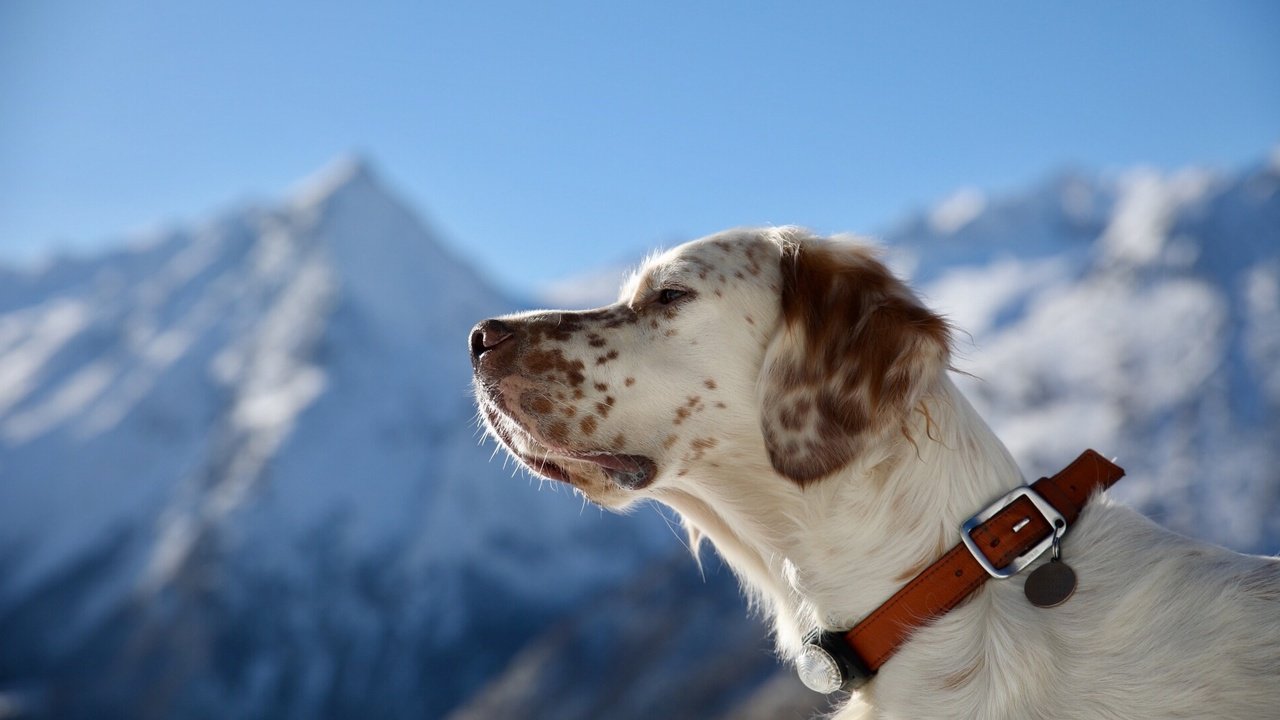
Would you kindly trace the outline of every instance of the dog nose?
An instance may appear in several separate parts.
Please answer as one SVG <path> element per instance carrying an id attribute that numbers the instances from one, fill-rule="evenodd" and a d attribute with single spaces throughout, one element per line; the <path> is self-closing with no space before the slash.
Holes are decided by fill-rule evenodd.
<path id="1" fill-rule="evenodd" d="M 470 348 L 473 361 L 477 361 L 486 353 L 501 345 L 513 337 L 514 332 L 510 326 L 500 320 L 494 319 L 489 319 L 481 322 L 474 327 L 470 336 Z"/>

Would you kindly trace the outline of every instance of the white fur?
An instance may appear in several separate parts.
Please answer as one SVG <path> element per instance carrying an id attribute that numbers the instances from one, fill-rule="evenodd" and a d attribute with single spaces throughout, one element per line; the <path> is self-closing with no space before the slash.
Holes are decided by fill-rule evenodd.
<path id="1" fill-rule="evenodd" d="M 608 417 L 590 438 L 576 432 L 562 444 L 575 449 L 590 448 L 594 438 L 625 432 L 625 442 L 612 450 L 651 456 L 658 466 L 657 478 L 643 490 L 621 491 L 592 466 L 567 459 L 576 486 L 596 501 L 619 510 L 641 499 L 657 499 L 678 511 L 696 541 L 705 536 L 737 573 L 757 604 L 772 618 L 781 655 L 793 659 L 805 635 L 815 628 L 850 628 L 958 540 L 959 524 L 1024 479 L 1007 450 L 940 369 L 924 374 L 911 392 L 911 411 L 882 430 L 869 430 L 857 456 L 820 481 L 795 482 L 776 471 L 761 431 L 768 366 L 782 344 L 800 342 L 781 314 L 779 252 L 789 244 L 822 242 L 786 228 L 728 233 L 682 246 L 649 261 L 624 290 L 622 304 L 644 319 L 652 293 L 668 285 L 696 290 L 696 295 L 656 329 L 646 322 L 606 331 L 619 357 L 594 368 L 582 336 L 565 343 L 567 357 L 584 357 L 589 381 L 617 387 Z M 1244 556 L 1170 533 L 1103 497 L 1095 498 L 1065 537 L 1062 556 L 1078 572 L 1079 590 L 1056 609 L 1035 609 L 1021 594 L 1025 575 L 987 583 L 960 607 L 920 630 L 890 659 L 866 689 L 837 712 L 836 718 L 972 718 L 1003 719 L 1280 718 L 1280 564 L 1276 559 Z M 534 418 L 514 417 L 519 449 L 559 457 L 540 439 Z M 753 261 L 744 265 L 742 253 L 751 246 Z M 1082 427 L 1081 450 L 1090 441 Z"/>

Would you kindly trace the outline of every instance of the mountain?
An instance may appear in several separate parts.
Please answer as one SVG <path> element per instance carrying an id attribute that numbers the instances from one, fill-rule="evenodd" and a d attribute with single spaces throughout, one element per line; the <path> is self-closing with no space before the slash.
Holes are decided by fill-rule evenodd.
<path id="1" fill-rule="evenodd" d="M 9 714 L 66 717 L 433 717 L 461 701 L 531 637 L 584 598 L 605 591 L 675 544 L 664 522 L 650 515 L 625 520 L 584 508 L 566 492 L 534 492 L 482 446 L 470 396 L 465 337 L 476 320 L 513 309 L 513 304 L 455 258 L 361 160 L 349 157 L 304 184 L 280 202 L 259 204 L 98 257 L 58 260 L 38 269 L 0 273 L 0 704 Z"/>
<path id="2" fill-rule="evenodd" d="M 0 717 L 120 718 L 707 718 L 807 718 L 826 705 L 771 659 L 765 625 L 750 615 L 729 572 L 708 556 L 700 572 L 658 512 L 614 518 L 555 485 L 523 479 L 482 440 L 471 401 L 464 338 L 475 320 L 520 308 L 467 266 L 359 158 L 347 158 L 277 200 L 254 203 L 93 256 L 55 260 L 38 269 L 0 269 Z M 957 379 L 1032 477 L 1051 472 L 1087 445 L 1116 456 L 1130 474 L 1114 491 L 1172 528 L 1249 552 L 1280 551 L 1280 547 L 1280 155 L 1239 171 L 1065 173 L 1005 196 L 967 189 L 891 227 L 881 237 L 889 258 L 958 328 Z M 573 297 L 567 302 L 591 304 L 575 280 Z"/>
<path id="3" fill-rule="evenodd" d="M 1029 193 L 984 203 L 969 193 L 970 215 L 939 222 L 939 210 L 909 221 L 884 236 L 900 264 L 911 269 L 926 298 L 966 332 L 957 366 L 968 373 L 959 383 L 1029 473 L 1047 474 L 1085 443 L 1117 456 L 1129 475 L 1114 491 L 1172 529 L 1246 551 L 1280 552 L 1280 412 L 1280 156 L 1230 175 L 1195 168 L 1167 174 L 1143 168 L 1094 179 L 1064 175 Z"/>

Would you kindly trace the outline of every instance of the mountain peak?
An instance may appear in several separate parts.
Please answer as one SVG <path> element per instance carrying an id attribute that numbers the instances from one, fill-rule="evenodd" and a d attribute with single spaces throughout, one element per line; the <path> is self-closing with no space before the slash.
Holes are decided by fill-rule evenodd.
<path id="1" fill-rule="evenodd" d="M 294 203 L 299 206 L 317 206 L 325 203 L 336 196 L 371 191 L 384 194 L 383 186 L 371 160 L 356 152 L 349 152 L 337 157 L 327 165 L 298 184 L 290 196 Z"/>
<path id="2" fill-rule="evenodd" d="M 425 333 L 429 327 L 439 329 L 457 321 L 449 333 L 462 333 L 477 319 L 499 310 L 498 295 L 469 265 L 451 254 L 435 232 L 376 170 L 369 159 L 353 152 L 337 158 L 296 186 L 286 197 L 283 208 L 298 237 L 305 238 L 309 247 L 322 248 L 326 266 L 345 300 L 401 338 L 406 327 Z M 451 315 L 423 321 L 420 311 L 440 295 L 451 299 Z"/>

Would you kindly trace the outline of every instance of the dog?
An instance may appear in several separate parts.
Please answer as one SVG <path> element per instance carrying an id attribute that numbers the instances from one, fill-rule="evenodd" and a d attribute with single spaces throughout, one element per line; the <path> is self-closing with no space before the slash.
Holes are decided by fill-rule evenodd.
<path id="1" fill-rule="evenodd" d="M 1024 481 L 1010 453 L 949 379 L 952 328 L 886 268 L 872 248 L 852 238 L 819 238 L 797 228 L 735 229 L 691 242 L 652 258 L 624 284 L 618 303 L 587 312 L 538 311 L 485 320 L 469 336 L 477 404 L 488 431 L 532 473 L 567 483 L 601 506 L 621 512 L 646 499 L 665 503 L 679 515 L 695 552 L 705 538 L 728 563 L 754 601 L 771 619 L 780 656 L 795 662 L 815 634 L 851 629 L 958 543 L 961 523 Z M 1235 553 L 1169 532 L 1097 492 L 1053 548 L 1078 576 L 1078 590 L 1056 608 L 1034 607 L 1023 594 L 1029 572 L 1058 560 L 1042 556 L 1013 578 L 985 582 L 948 613 L 923 618 L 881 668 L 836 710 L 836 718 L 1128 719 L 1280 717 L 1280 560 Z"/>

